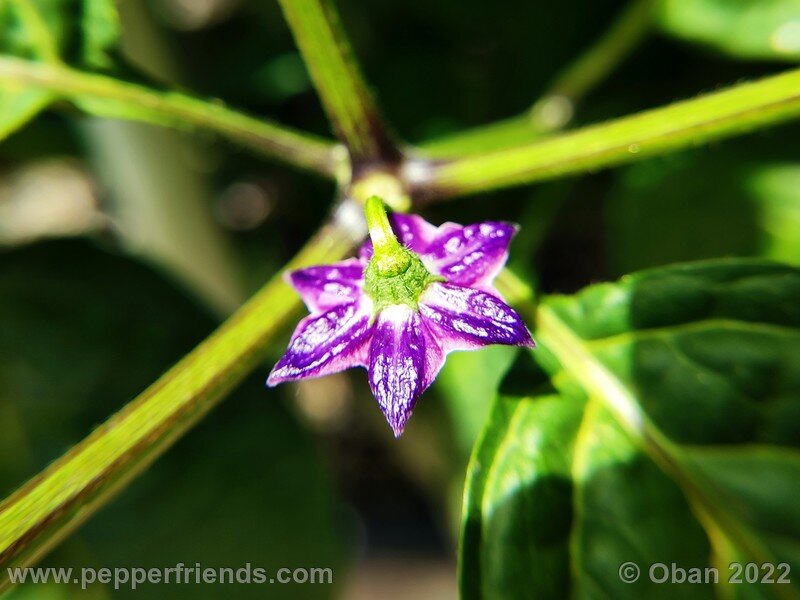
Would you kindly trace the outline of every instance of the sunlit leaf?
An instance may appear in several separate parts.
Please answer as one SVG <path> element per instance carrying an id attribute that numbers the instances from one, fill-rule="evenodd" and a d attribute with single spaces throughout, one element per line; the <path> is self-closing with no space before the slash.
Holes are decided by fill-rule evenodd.
<path id="1" fill-rule="evenodd" d="M 6 0 L 0 4 L 0 54 L 4 54 L 49 63 L 56 63 L 69 58 L 65 53 L 71 45 L 76 44 L 82 49 L 77 61 L 92 68 L 109 68 L 112 64 L 108 53 L 116 46 L 119 36 L 119 20 L 113 0 L 81 0 L 78 6 L 65 0 Z M 28 88 L 9 82 L 0 82 L 0 141 L 21 127 L 49 105 L 56 96 L 44 89 Z"/>
<path id="2" fill-rule="evenodd" d="M 677 37 L 706 45 L 739 58 L 795 61 L 800 59 L 800 2 L 796 0 L 664 0 L 659 15 L 660 26 L 668 33 Z"/>
<path id="3" fill-rule="evenodd" d="M 800 442 L 796 427 L 800 411 L 800 270 L 771 263 L 751 261 L 723 261 L 672 267 L 631 275 L 617 283 L 592 286 L 576 296 L 550 298 L 539 312 L 537 333 L 543 347 L 534 353 L 557 387 L 542 384 L 543 375 L 530 368 L 523 376 L 515 368 L 504 385 L 472 461 L 467 492 L 461 583 L 471 597 L 517 597 L 525 589 L 549 590 L 543 597 L 642 597 L 707 596 L 712 592 L 701 585 L 652 587 L 645 573 L 635 585 L 621 583 L 618 568 L 629 560 L 644 569 L 653 562 L 676 562 L 685 568 L 717 566 L 714 557 L 735 556 L 744 560 L 790 564 L 793 570 L 800 568 L 800 509 L 794 499 L 799 492 Z M 543 530 L 563 524 L 546 545 L 540 541 Z"/>

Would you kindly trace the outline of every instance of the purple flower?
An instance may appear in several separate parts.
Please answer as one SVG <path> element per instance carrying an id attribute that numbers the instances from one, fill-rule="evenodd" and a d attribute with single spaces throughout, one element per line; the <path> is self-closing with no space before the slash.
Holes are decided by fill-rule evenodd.
<path id="1" fill-rule="evenodd" d="M 509 244 L 517 229 L 513 224 L 492 221 L 463 226 L 448 222 L 437 228 L 416 215 L 393 214 L 389 219 L 392 230 L 404 247 L 395 242 L 391 230 L 383 233 L 370 226 L 372 239 L 361 248 L 358 257 L 330 265 L 311 267 L 290 273 L 289 280 L 302 297 L 311 314 L 300 322 L 285 354 L 272 371 L 267 382 L 270 387 L 284 381 L 326 375 L 354 367 L 367 367 L 371 389 L 396 436 L 401 434 L 419 396 L 428 388 L 444 364 L 446 354 L 456 350 L 472 350 L 491 344 L 534 347 L 534 342 L 520 316 L 503 301 L 491 283 L 507 261 Z M 373 240 L 380 251 L 373 253 Z"/>

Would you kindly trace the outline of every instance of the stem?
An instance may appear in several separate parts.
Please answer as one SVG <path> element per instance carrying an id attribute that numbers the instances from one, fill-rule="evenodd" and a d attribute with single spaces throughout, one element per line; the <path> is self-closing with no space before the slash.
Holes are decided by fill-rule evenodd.
<path id="1" fill-rule="evenodd" d="M 90 74 L 57 65 L 48 65 L 15 58 L 0 57 L 0 81 L 53 91 L 73 101 L 86 110 L 100 116 L 148 122 L 179 127 L 194 127 L 212 131 L 274 159 L 330 177 L 339 177 L 346 168 L 346 159 L 338 146 L 322 139 L 267 121 L 251 117 L 227 108 L 217 100 L 207 101 L 174 92 L 162 92 L 101 75 Z"/>
<path id="2" fill-rule="evenodd" d="M 278 274 L 243 307 L 207 339 L 134 400 L 83 441 L 25 485 L 0 505 L 0 591 L 9 586 L 7 567 L 29 566 L 78 527 L 122 489 L 218 403 L 262 359 L 262 352 L 299 305 L 299 300 Z M 324 227 L 286 267 L 290 268 L 338 259 L 350 251 L 355 241 L 343 224 L 337 221 Z"/>
<path id="3" fill-rule="evenodd" d="M 371 196 L 366 200 L 364 208 L 366 220 L 370 237 L 373 243 L 374 251 L 376 253 L 389 249 L 393 249 L 400 246 L 389 222 L 383 201 L 377 196 Z"/>
<path id="4" fill-rule="evenodd" d="M 478 155 L 468 155 L 442 161 L 425 169 L 416 169 L 405 174 L 413 192 L 425 197 L 449 197 L 514 186 L 631 162 L 647 157 L 745 133 L 795 118 L 800 112 L 800 70 L 793 70 L 752 83 L 741 84 L 722 91 L 556 136 L 536 142 Z"/>
<path id="5" fill-rule="evenodd" d="M 570 121 L 576 104 L 590 91 L 606 78 L 639 45 L 653 25 L 655 12 L 659 0 L 633 0 L 612 24 L 599 40 L 585 51 L 558 76 L 541 99 L 534 104 L 530 111 L 530 116 L 533 126 L 541 131 L 550 131 L 562 128 Z"/>
<path id="6" fill-rule="evenodd" d="M 399 159 L 399 154 L 384 126 L 378 109 L 360 72 L 332 0 L 279 0 L 322 102 L 337 134 L 348 147 L 354 161 L 393 161 Z"/>

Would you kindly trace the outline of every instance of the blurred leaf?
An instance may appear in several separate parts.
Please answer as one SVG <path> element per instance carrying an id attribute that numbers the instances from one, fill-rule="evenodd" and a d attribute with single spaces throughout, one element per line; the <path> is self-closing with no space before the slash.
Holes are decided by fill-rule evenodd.
<path id="1" fill-rule="evenodd" d="M 0 40 L 0 52 L 22 58 L 56 62 L 60 59 L 68 62 L 96 68 L 107 68 L 111 66 L 109 53 L 113 52 L 119 42 L 120 28 L 119 17 L 113 0 L 5 0 L 0 6 L 0 24 L 5 35 Z M 74 49 L 79 50 L 73 55 Z"/>
<path id="2" fill-rule="evenodd" d="M 608 258 L 613 273 L 619 275 L 644 268 L 691 260 L 729 256 L 747 256 L 768 258 L 796 264 L 800 262 L 800 164 L 764 157 L 759 146 L 753 149 L 738 145 L 703 154 L 694 152 L 632 166 L 620 172 L 606 209 L 608 217 Z"/>
<path id="3" fill-rule="evenodd" d="M 437 384 L 446 401 L 452 419 L 459 445 L 465 452 L 469 452 L 486 420 L 497 388 L 505 372 L 513 360 L 517 349 L 501 346 L 491 346 L 476 352 L 460 352 L 450 355 L 437 379 Z"/>
<path id="4" fill-rule="evenodd" d="M 50 63 L 60 63 L 62 50 L 73 44 L 68 33 L 76 32 L 82 51 L 81 62 L 92 67 L 110 68 L 111 64 L 108 52 L 117 45 L 119 34 L 119 20 L 113 0 L 82 0 L 78 7 L 65 0 L 6 0 L 0 4 L 0 53 Z M 53 101 L 54 95 L 45 90 L 25 87 L 11 82 L 0 82 L 0 141 L 33 118 Z M 72 23 L 76 14 L 81 14 L 80 23 Z"/>
<path id="5" fill-rule="evenodd" d="M 542 382 L 543 374 L 530 367 L 522 377 L 518 368 L 511 370 L 471 461 L 466 500 L 461 577 L 465 592 L 472 597 L 518 597 L 521 590 L 548 590 L 547 597 L 643 596 L 676 597 L 674 585 L 650 587 L 645 573 L 634 586 L 621 583 L 617 570 L 624 561 L 635 561 L 643 569 L 653 562 L 676 563 L 685 568 L 709 566 L 708 543 L 717 557 L 734 555 L 758 562 L 788 562 L 795 571 L 800 567 L 800 508 L 794 500 L 800 492 L 800 436 L 797 429 L 800 413 L 800 270 L 759 261 L 722 261 L 670 267 L 631 275 L 617 283 L 592 286 L 575 296 L 549 298 L 539 313 L 537 335 L 543 346 L 533 354 L 549 373 L 559 392 Z M 681 587 L 679 596 L 711 594 L 701 585 Z M 705 537 L 694 515 L 706 529 Z"/>
<path id="6" fill-rule="evenodd" d="M 748 173 L 744 185 L 757 200 L 758 212 L 757 219 L 763 234 L 760 245 L 759 252 L 762 256 L 797 265 L 800 264 L 800 162 L 778 164 L 774 163 L 757 167 Z"/>
<path id="7" fill-rule="evenodd" d="M 121 31 L 119 15 L 113 0 L 83 0 L 81 27 L 83 33 L 82 48 L 82 60 L 88 66 L 100 69 L 110 69 L 113 65 L 112 54 L 118 44 Z"/>
<path id="8" fill-rule="evenodd" d="M 13 434 L 14 452 L 0 452 L 0 486 L 4 495 L 80 439 L 124 400 L 138 392 L 206 335 L 215 322 L 150 269 L 82 242 L 50 242 L 0 254 L 0 411 L 4 435 Z M 332 567 L 335 581 L 340 576 L 340 541 L 334 530 L 332 492 L 313 445 L 273 394 L 263 390 L 263 372 L 242 388 L 209 419 L 158 462 L 48 560 L 46 566 L 99 567 L 132 566 L 159 567 L 200 562 L 205 567 L 242 567 L 249 562 L 273 572 L 282 567 Z M 113 591 L 114 597 L 218 598 L 228 587 L 186 585 Z M 330 597 L 331 587 L 281 585 L 269 589 L 270 596 L 285 598 Z M 261 586 L 236 586 L 237 597 L 263 597 Z"/>
<path id="9" fill-rule="evenodd" d="M 738 58 L 762 60 L 766 59 L 792 61 L 800 60 L 800 0 L 663 0 L 659 15 L 660 27 L 669 34 L 690 41 L 706 45 Z"/>
<path id="10" fill-rule="evenodd" d="M 21 88 L 12 84 L 0 84 L 0 140 L 3 140 L 36 116 L 40 111 L 47 107 L 53 98 L 52 94 L 44 90 L 28 88 Z"/>
<path id="11" fill-rule="evenodd" d="M 63 0 L 7 0 L 0 5 L 0 26 L 5 35 L 0 39 L 0 52 L 26 58 L 53 62 L 58 60 L 67 25 L 65 21 L 67 3 Z"/>

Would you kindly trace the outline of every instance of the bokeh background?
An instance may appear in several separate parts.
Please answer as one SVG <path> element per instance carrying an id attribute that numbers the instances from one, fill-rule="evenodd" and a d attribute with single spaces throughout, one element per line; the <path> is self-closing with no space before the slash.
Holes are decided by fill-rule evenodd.
<path id="1" fill-rule="evenodd" d="M 71 447 L 212 331 L 215 325 L 284 264 L 325 218 L 334 194 L 333 185 L 261 160 L 218 140 L 144 125 L 94 120 L 61 103 L 0 144 L 0 492 L 3 496 Z M 332 567 L 335 586 L 147 586 L 137 591 L 28 585 L 10 592 L 12 599 L 269 597 L 282 598 L 454 598 L 458 523 L 465 465 L 499 379 L 514 357 L 513 348 L 452 355 L 437 384 L 424 396 L 402 440 L 395 441 L 371 397 L 362 371 L 265 391 L 266 364 L 170 452 L 43 563 L 50 566 L 172 566 L 179 562 L 207 566 Z M 431 222 L 512 219 L 524 228 L 512 249 L 512 264 L 546 292 L 568 292 L 648 266 L 717 256 L 759 256 L 800 263 L 800 162 L 797 126 L 784 127 L 643 162 L 634 166 L 429 206 L 424 213 Z M 339 0 L 343 21 L 384 112 L 401 138 L 418 143 L 524 112 L 571 62 L 604 33 L 628 3 L 615 0 L 563 0 L 557 2 L 446 0 Z M 269 0 L 121 0 L 127 76 L 226 99 L 231 105 L 327 136 L 328 125 L 276 2 Z M 666 4 L 652 32 L 577 106 L 572 127 L 634 112 L 784 69 L 800 57 L 800 5 L 794 1 L 677 0 Z"/>

